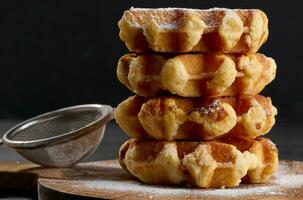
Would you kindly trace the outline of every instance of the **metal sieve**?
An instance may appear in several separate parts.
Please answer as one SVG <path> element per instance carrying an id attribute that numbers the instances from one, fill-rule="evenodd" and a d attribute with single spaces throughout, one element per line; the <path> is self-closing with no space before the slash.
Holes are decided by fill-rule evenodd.
<path id="1" fill-rule="evenodd" d="M 113 119 L 113 108 L 108 105 L 88 104 L 69 107 L 49 112 L 35 117 L 25 121 L 15 126 L 6 132 L 0 142 L 6 146 L 13 149 L 25 158 L 37 164 L 48 167 L 67 167 L 75 164 L 90 156 L 96 149 L 102 140 L 107 122 Z"/>

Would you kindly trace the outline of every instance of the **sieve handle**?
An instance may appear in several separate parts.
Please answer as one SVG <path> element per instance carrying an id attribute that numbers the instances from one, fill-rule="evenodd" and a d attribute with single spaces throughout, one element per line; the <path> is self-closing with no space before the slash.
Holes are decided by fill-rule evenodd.
<path id="1" fill-rule="evenodd" d="M 0 145 L 4 144 L 3 143 L 3 139 L 1 137 L 0 139 Z"/>

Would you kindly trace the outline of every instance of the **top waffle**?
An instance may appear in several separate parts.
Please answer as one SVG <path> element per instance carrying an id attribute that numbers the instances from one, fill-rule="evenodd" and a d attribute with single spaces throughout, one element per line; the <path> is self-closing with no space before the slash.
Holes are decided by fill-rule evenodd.
<path id="1" fill-rule="evenodd" d="M 226 9 L 216 8 L 204 10 L 198 9 L 171 8 L 149 9 L 131 8 L 130 10 L 125 11 L 121 19 L 118 24 L 120 29 L 120 38 L 123 40 L 130 51 L 139 52 L 149 52 L 151 51 L 172 53 L 183 52 L 213 52 L 236 53 L 252 53 L 257 51 L 266 40 L 268 36 L 268 20 L 266 16 L 261 10 L 255 9 Z"/>

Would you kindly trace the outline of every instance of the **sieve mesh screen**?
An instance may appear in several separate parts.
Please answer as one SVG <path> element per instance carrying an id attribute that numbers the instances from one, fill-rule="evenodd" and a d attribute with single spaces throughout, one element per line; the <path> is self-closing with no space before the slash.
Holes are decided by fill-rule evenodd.
<path id="1" fill-rule="evenodd" d="M 43 120 L 37 120 L 23 126 L 22 126 L 13 133 L 9 139 L 15 141 L 30 141 L 49 138 L 50 137 L 57 136 L 73 131 L 77 130 L 97 120 L 101 116 L 100 112 L 96 111 L 89 111 L 85 111 L 77 112 L 70 112 L 42 119 Z"/>

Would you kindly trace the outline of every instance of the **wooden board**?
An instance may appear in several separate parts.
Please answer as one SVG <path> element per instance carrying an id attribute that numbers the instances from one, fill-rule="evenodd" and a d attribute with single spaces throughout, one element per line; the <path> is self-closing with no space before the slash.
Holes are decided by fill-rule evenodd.
<path id="1" fill-rule="evenodd" d="M 61 193 L 70 194 L 86 197 L 113 199 L 200 199 L 210 200 L 219 199 L 223 200 L 228 199 L 288 199 L 303 199 L 303 162 L 293 161 L 281 161 L 279 165 L 279 170 L 277 174 L 271 178 L 269 182 L 265 184 L 246 185 L 242 184 L 240 187 L 228 189 L 189 189 L 174 187 L 152 186 L 146 185 L 133 178 L 121 169 L 117 161 L 109 160 L 111 161 L 103 161 L 92 163 L 83 164 L 75 169 L 65 170 L 61 179 L 51 179 L 43 178 L 39 179 L 40 191 L 40 200 L 46 200 L 50 197 L 45 189 L 46 187 L 51 191 L 57 191 Z"/>
<path id="2" fill-rule="evenodd" d="M 171 198 L 178 199 L 205 199 L 209 200 L 218 199 L 271 199 L 303 199 L 303 162 L 295 161 L 281 161 L 279 165 L 279 171 L 268 183 L 256 185 L 245 185 L 243 184 L 239 187 L 231 189 L 189 189 L 174 187 L 152 186 L 143 184 L 121 169 L 117 161 L 113 160 L 93 162 L 80 164 L 72 168 L 59 169 L 49 168 L 43 168 L 30 163 L 22 163 L 10 162 L 0 163 L 0 188 L 9 189 L 20 189 L 27 190 L 36 188 L 39 177 L 39 194 L 41 200 L 54 199 L 94 199 L 98 198 L 115 199 L 167 199 Z"/>

